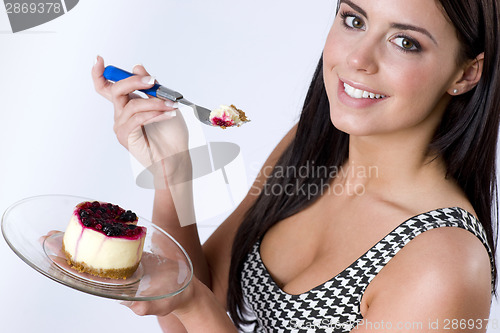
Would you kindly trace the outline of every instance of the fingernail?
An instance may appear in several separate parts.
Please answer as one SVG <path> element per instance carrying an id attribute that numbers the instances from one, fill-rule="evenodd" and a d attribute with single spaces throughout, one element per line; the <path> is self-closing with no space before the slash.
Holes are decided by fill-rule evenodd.
<path id="1" fill-rule="evenodd" d="M 142 78 L 142 82 L 145 84 L 146 84 L 150 85 L 155 83 L 155 77 L 151 76 L 146 76 Z"/>
<path id="2" fill-rule="evenodd" d="M 168 107 L 176 108 L 176 110 L 179 106 L 178 102 L 176 102 L 169 100 L 165 100 L 164 104 Z"/>
<path id="3" fill-rule="evenodd" d="M 125 306 L 129 307 L 135 302 L 129 301 L 123 301 L 121 302 L 120 303 L 120 304 Z"/>
<path id="4" fill-rule="evenodd" d="M 97 55 L 94 60 L 94 67 L 97 63 L 99 55 Z"/>
<path id="5" fill-rule="evenodd" d="M 174 110 L 172 111 L 166 111 L 164 114 L 171 117 L 175 117 L 176 115 L 176 111 Z"/>

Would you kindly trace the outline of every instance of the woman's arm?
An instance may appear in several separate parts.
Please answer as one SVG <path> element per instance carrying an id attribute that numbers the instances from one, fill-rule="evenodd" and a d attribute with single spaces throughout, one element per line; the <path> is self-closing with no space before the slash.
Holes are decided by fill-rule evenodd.
<path id="1" fill-rule="evenodd" d="M 175 214 L 171 214 L 175 209 L 171 196 L 167 191 L 155 191 L 154 220 L 169 225 L 166 230 L 176 238 L 188 252 L 194 263 L 196 275 L 203 283 L 211 289 L 210 295 L 205 294 L 208 288 L 203 291 L 205 299 L 197 304 L 199 311 L 214 309 L 216 313 L 206 313 L 199 318 L 209 316 L 206 321 L 224 328 L 213 332 L 232 332 L 235 326 L 227 326 L 228 317 L 225 312 L 229 273 L 231 248 L 237 230 L 246 212 L 257 198 L 257 194 L 265 182 L 270 168 L 274 166 L 283 152 L 293 140 L 296 130 L 295 125 L 285 136 L 273 151 L 265 162 L 251 189 L 235 210 L 217 229 L 205 243 L 202 248 L 198 235 L 196 225 L 181 227 Z M 196 313 L 197 309 L 175 315 L 158 316 L 158 321 L 163 331 L 179 333 L 190 331 L 196 332 L 200 331 L 207 332 L 211 331 L 208 326 L 198 327 L 198 322 L 190 320 L 189 313 Z M 192 318 L 198 318 L 195 314 Z"/>
<path id="2" fill-rule="evenodd" d="M 125 304 L 138 314 L 149 314 L 158 315 L 160 324 L 166 330 L 175 326 L 182 331 L 183 329 L 171 314 L 175 314 L 182 322 L 185 327 L 189 329 L 201 324 L 220 328 L 222 332 L 230 328 L 234 329 L 225 311 L 225 304 L 229 274 L 231 248 L 235 234 L 247 210 L 254 202 L 268 175 L 264 171 L 269 172 L 283 152 L 294 138 L 296 130 L 295 125 L 276 147 L 266 161 L 260 173 L 248 194 L 236 209 L 213 234 L 202 248 L 195 224 L 181 226 L 172 193 L 167 183 L 171 178 L 165 176 L 165 188 L 155 190 L 153 220 L 175 238 L 187 251 L 192 260 L 195 274 L 193 281 L 184 292 L 172 298 L 148 302 L 136 302 Z M 170 130 L 166 134 L 163 128 L 157 134 L 161 136 L 173 132 L 181 135 L 173 135 L 166 142 L 166 148 L 161 145 L 155 148 L 160 157 L 171 152 L 176 152 L 179 145 L 183 148 L 187 141 L 184 134 L 182 117 L 168 114 L 176 107 L 155 98 L 140 99 L 133 95 L 134 91 L 150 87 L 154 81 L 142 66 L 136 66 L 133 71 L 136 75 L 115 83 L 110 83 L 103 77 L 104 61 L 99 56 L 92 70 L 92 75 L 96 91 L 113 103 L 115 123 L 114 129 L 120 143 L 134 155 L 134 151 L 141 155 L 151 155 L 151 148 L 145 149 L 140 130 L 141 126 L 166 120 Z M 170 165 L 169 171 L 178 170 L 174 165 Z M 155 163 L 161 159 L 150 162 Z M 149 150 L 149 154 L 143 153 Z"/>
<path id="3" fill-rule="evenodd" d="M 264 164 L 258 176 L 246 196 L 234 211 L 215 231 L 202 247 L 195 224 L 181 227 L 175 214 L 175 208 L 169 191 L 157 190 L 155 196 L 153 220 L 164 228 L 184 247 L 192 259 L 196 276 L 212 290 L 221 304 L 225 305 L 226 299 L 231 250 L 235 234 L 247 210 L 251 207 L 267 178 L 269 171 L 275 164 L 283 152 L 293 139 L 296 131 L 295 125 L 284 137 L 272 152 Z"/>
<path id="4" fill-rule="evenodd" d="M 155 193 L 153 211 L 153 221 L 176 239 L 185 249 L 192 261 L 195 275 L 202 282 L 209 286 L 210 284 L 210 277 L 207 262 L 204 255 L 198 234 L 197 225 L 193 224 L 182 226 L 176 214 L 176 210 L 170 190 L 166 189 L 167 190 L 156 190 Z"/>
<path id="5" fill-rule="evenodd" d="M 165 228 L 186 248 L 194 263 L 196 275 L 205 285 L 210 287 L 212 293 L 206 294 L 208 287 L 202 293 L 206 299 L 198 303 L 194 309 L 174 315 L 158 316 L 158 322 L 164 332 L 180 333 L 192 330 L 194 332 L 200 331 L 210 332 L 209 328 L 198 329 L 198 322 L 190 319 L 189 314 L 196 313 L 196 307 L 201 311 L 206 311 L 214 308 L 214 313 L 207 312 L 199 318 L 207 316 L 212 318 L 206 320 L 214 325 L 220 325 L 229 332 L 233 329 L 232 322 L 230 328 L 226 324 L 227 316 L 225 312 L 229 273 L 230 259 L 232 244 L 237 230 L 243 219 L 245 213 L 257 198 L 257 194 L 265 182 L 269 171 L 276 163 L 283 152 L 293 140 L 296 130 L 295 125 L 285 136 L 269 156 L 247 195 L 235 210 L 217 229 L 205 243 L 202 249 L 195 225 L 180 227 L 175 215 L 170 213 L 175 210 L 173 202 L 168 192 L 156 192 L 155 201 L 154 220 L 161 219 L 161 223 L 171 225 Z M 222 329 L 214 332 L 226 332 Z M 198 317 L 193 315 L 194 319 Z"/>
<path id="6" fill-rule="evenodd" d="M 188 309 L 175 310 L 173 313 L 183 325 L 188 332 L 218 332 L 222 333 L 229 332 L 238 332 L 227 314 L 224 307 L 219 303 L 212 292 L 202 283 L 197 280 L 196 279 L 194 287 L 194 293 L 193 297 L 196 301 L 192 308 Z"/>

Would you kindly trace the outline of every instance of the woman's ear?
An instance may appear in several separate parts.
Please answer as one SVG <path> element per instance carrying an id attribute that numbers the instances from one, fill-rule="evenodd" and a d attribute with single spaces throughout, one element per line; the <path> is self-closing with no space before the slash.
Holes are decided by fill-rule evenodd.
<path id="1" fill-rule="evenodd" d="M 459 95 L 467 92 L 474 88 L 477 84 L 481 78 L 483 66 L 484 58 L 484 52 L 479 54 L 476 58 L 467 62 L 458 80 L 453 83 L 448 90 L 449 95 Z"/>

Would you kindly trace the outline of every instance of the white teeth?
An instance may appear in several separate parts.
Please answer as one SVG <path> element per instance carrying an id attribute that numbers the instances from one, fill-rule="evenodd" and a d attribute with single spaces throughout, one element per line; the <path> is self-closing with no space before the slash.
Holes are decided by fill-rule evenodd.
<path id="1" fill-rule="evenodd" d="M 358 98 L 362 98 L 363 92 L 362 90 L 356 89 L 355 88 L 353 95 L 353 97 Z"/>
<path id="2" fill-rule="evenodd" d="M 346 83 L 344 83 L 344 88 L 347 95 L 353 98 L 360 99 L 360 98 L 364 98 L 377 99 L 384 98 L 387 96 L 369 92 L 354 88 Z"/>

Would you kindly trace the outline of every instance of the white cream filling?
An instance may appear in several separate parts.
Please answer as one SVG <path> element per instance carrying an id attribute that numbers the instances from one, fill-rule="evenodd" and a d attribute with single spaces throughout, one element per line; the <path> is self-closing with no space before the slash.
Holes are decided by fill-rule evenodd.
<path id="1" fill-rule="evenodd" d="M 354 88 L 346 83 L 344 83 L 344 88 L 347 95 L 353 98 L 360 99 L 362 98 L 379 99 L 387 97 L 385 95 L 377 94 L 370 92 Z"/>
<path id="2" fill-rule="evenodd" d="M 211 112 L 209 118 L 211 120 L 216 117 L 216 118 L 220 118 L 225 120 L 229 117 L 235 124 L 239 124 L 242 123 L 241 118 L 240 120 L 239 114 L 235 109 L 230 106 L 224 105 L 220 105 L 219 107 Z"/>

